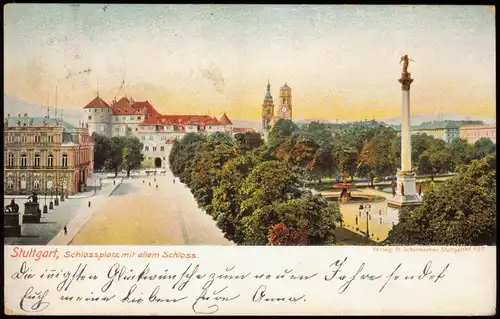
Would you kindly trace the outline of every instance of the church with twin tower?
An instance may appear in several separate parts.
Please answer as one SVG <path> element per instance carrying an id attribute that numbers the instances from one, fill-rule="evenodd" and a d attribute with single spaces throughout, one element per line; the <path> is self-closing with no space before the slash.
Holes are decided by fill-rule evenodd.
<path id="1" fill-rule="evenodd" d="M 262 106 L 262 132 L 266 141 L 267 137 L 273 125 L 280 119 L 285 119 L 292 120 L 292 92 L 291 88 L 286 84 L 282 87 L 280 89 L 277 112 L 275 114 L 275 107 L 273 99 L 271 92 L 271 87 L 268 79 L 268 83 L 266 92 Z"/>

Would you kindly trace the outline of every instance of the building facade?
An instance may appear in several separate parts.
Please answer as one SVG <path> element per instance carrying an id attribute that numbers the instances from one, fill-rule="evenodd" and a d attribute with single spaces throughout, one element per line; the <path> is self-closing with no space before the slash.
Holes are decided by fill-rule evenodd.
<path id="1" fill-rule="evenodd" d="M 89 174 L 93 172 L 93 143 L 87 127 L 82 122 L 77 126 L 50 118 L 29 117 L 26 113 L 24 116 L 12 117 L 8 116 L 5 120 L 4 127 L 4 194 L 11 195 L 27 195 L 35 192 L 39 194 L 62 194 L 71 195 L 85 190 Z"/>
<path id="2" fill-rule="evenodd" d="M 465 139 L 470 143 L 474 143 L 478 140 L 482 138 L 489 138 L 492 142 L 496 144 L 496 124 L 492 124 L 490 125 L 469 125 L 460 127 L 460 138 Z"/>
<path id="3" fill-rule="evenodd" d="M 460 126 L 458 123 L 448 122 L 432 122 L 428 123 L 423 123 L 417 126 L 413 126 L 411 129 L 411 134 L 426 134 L 433 137 L 444 140 L 446 142 L 451 142 L 452 140 L 460 138 Z"/>
<path id="4" fill-rule="evenodd" d="M 182 138 L 187 133 L 191 132 L 205 134 L 210 134 L 216 132 L 222 132 L 233 135 L 233 124 L 225 112 L 220 119 L 206 115 L 168 115 L 160 114 L 149 101 L 137 101 L 129 97 L 122 97 L 119 101 L 114 100 L 109 104 L 98 96 L 84 107 L 85 121 L 89 128 L 90 134 L 96 133 L 106 136 L 134 136 L 140 139 L 144 146 L 143 151 L 146 165 L 158 168 L 166 168 L 169 154 L 174 140 Z"/>

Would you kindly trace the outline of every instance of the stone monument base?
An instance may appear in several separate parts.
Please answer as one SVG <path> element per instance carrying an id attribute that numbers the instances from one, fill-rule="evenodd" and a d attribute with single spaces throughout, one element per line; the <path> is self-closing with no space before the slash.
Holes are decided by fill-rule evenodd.
<path id="1" fill-rule="evenodd" d="M 4 238 L 7 237 L 21 237 L 21 227 L 19 224 L 19 213 L 4 213 Z"/>
<path id="2" fill-rule="evenodd" d="M 25 203 L 25 211 L 23 215 L 23 223 L 40 223 L 41 214 L 41 210 L 39 208 L 39 204 L 37 203 L 32 202 L 29 202 Z"/>
<path id="3" fill-rule="evenodd" d="M 411 172 L 400 172 L 397 177 L 397 191 L 396 195 L 389 199 L 388 198 L 387 205 L 388 205 L 386 221 L 395 225 L 399 222 L 399 213 L 402 209 L 407 207 L 412 208 L 417 207 L 422 204 L 422 197 L 417 194 L 416 187 L 416 180 L 415 175 Z M 404 195 L 401 194 L 401 185 L 404 185 Z"/>

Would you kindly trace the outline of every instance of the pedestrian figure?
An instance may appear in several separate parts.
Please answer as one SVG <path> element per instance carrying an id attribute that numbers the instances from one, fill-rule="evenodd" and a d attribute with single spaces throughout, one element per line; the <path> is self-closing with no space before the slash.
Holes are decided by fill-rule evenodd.
<path id="1" fill-rule="evenodd" d="M 380 217 L 380 224 L 382 224 L 382 217 Z"/>
<path id="2" fill-rule="evenodd" d="M 401 195 L 404 196 L 405 196 L 404 193 L 404 184 L 401 184 Z"/>
<path id="3" fill-rule="evenodd" d="M 358 216 L 356 216 L 355 221 L 356 225 L 358 225 Z"/>
<path id="4" fill-rule="evenodd" d="M 396 182 L 393 180 L 391 184 L 392 190 L 392 192 L 393 198 L 396 194 Z"/>
<path id="5" fill-rule="evenodd" d="M 88 201 L 88 206 L 90 209 L 91 205 L 91 201 Z"/>
<path id="6" fill-rule="evenodd" d="M 115 181 L 114 179 L 113 184 L 116 185 L 116 180 Z"/>
<path id="7" fill-rule="evenodd" d="M 154 178 L 154 182 L 156 182 L 156 178 Z"/>
<path id="8" fill-rule="evenodd" d="M 173 179 L 173 184 L 175 184 L 175 179 Z"/>
<path id="9" fill-rule="evenodd" d="M 151 186 L 151 182 L 149 182 L 149 186 Z"/>
<path id="10" fill-rule="evenodd" d="M 158 189 L 158 185 L 156 185 L 156 189 Z"/>
<path id="11" fill-rule="evenodd" d="M 382 209 L 380 209 L 379 212 L 379 216 L 381 216 Z"/>
<path id="12" fill-rule="evenodd" d="M 422 186 L 420 182 L 418 185 L 418 195 L 421 196 L 422 188 Z"/>
<path id="13" fill-rule="evenodd" d="M 64 235 L 67 235 L 67 226 L 65 225 L 63 229 L 64 231 Z"/>
<path id="14" fill-rule="evenodd" d="M 143 184 L 145 183 L 144 179 L 143 182 L 142 180 Z"/>

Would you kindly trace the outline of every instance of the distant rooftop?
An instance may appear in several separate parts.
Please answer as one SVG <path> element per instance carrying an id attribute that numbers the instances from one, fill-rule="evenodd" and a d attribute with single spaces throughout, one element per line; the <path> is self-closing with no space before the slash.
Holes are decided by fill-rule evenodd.
<path id="1" fill-rule="evenodd" d="M 460 124 L 455 122 L 442 121 L 440 122 L 435 122 L 423 123 L 417 126 L 412 126 L 412 130 L 423 130 L 444 129 L 458 129 L 460 128 Z"/>
<path id="2" fill-rule="evenodd" d="M 64 131 L 74 131 L 78 128 L 76 126 L 68 122 L 64 121 L 59 121 L 53 118 L 37 117 L 31 117 L 23 115 L 20 117 L 18 116 L 14 117 L 4 118 L 6 124 L 10 126 L 17 126 L 18 120 L 21 126 L 44 126 L 44 120 L 47 126 L 62 126 Z"/>

